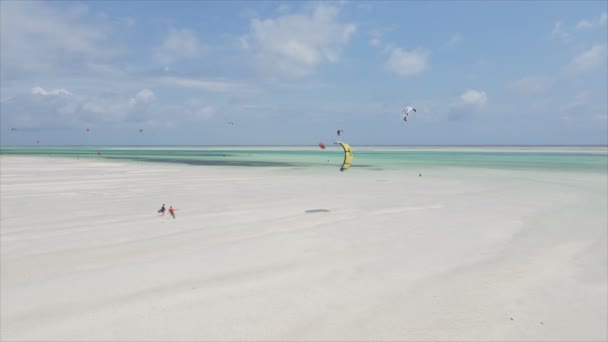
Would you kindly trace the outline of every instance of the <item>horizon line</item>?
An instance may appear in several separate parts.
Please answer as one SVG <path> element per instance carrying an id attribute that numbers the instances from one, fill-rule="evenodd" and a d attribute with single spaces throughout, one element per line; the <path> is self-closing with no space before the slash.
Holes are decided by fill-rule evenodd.
<path id="1" fill-rule="evenodd" d="M 212 144 L 186 145 L 180 144 L 138 145 L 76 145 L 62 144 L 42 145 L 37 144 L 33 145 L 0 145 L 0 148 L 5 147 L 316 147 L 318 144 L 255 144 L 251 145 L 229 144 L 220 144 L 216 145 Z M 608 147 L 608 143 L 604 145 L 600 144 L 365 144 L 357 145 L 349 142 L 350 145 L 356 146 L 379 147 Z"/>

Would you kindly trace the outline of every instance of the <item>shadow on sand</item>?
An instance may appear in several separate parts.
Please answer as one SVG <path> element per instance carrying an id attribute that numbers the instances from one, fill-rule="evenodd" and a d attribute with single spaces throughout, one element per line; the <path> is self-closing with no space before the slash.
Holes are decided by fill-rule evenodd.
<path id="1" fill-rule="evenodd" d="M 330 212 L 330 210 L 326 209 L 312 209 L 308 210 L 305 210 L 305 213 L 313 213 L 326 212 Z"/>

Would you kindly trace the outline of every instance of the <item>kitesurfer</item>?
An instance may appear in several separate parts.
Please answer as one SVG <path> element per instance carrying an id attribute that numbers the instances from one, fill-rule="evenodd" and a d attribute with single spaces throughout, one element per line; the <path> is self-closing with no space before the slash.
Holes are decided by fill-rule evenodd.
<path id="1" fill-rule="evenodd" d="M 168 210 L 172 217 L 175 219 L 175 215 L 174 211 L 176 210 L 178 209 L 176 209 L 171 206 L 170 206 L 169 210 Z"/>
<path id="2" fill-rule="evenodd" d="M 162 206 L 158 211 L 158 213 L 161 213 L 164 217 L 165 209 L 166 211 L 165 207 L 165 204 L 162 204 Z"/>

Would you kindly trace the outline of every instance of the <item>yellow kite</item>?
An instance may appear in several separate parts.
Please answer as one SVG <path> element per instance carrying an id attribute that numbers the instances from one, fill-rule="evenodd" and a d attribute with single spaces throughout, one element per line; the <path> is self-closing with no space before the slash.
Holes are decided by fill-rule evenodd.
<path id="1" fill-rule="evenodd" d="M 344 160 L 342 165 L 340 169 L 340 171 L 344 171 L 350 168 L 353 157 L 352 151 L 350 146 L 347 144 L 342 142 L 338 142 L 342 147 L 344 151 Z"/>

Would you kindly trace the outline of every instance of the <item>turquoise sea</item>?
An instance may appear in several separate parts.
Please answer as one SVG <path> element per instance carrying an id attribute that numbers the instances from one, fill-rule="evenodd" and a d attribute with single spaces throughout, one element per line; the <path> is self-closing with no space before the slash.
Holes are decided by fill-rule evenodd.
<path id="1" fill-rule="evenodd" d="M 429 146 L 425 147 L 385 146 L 352 146 L 354 158 L 352 168 L 385 169 L 452 167 L 507 169 L 520 169 L 566 171 L 583 171 L 608 173 L 608 148 L 604 146 L 594 147 L 533 147 L 488 146 L 484 147 L 451 147 Z M 46 146 L 8 147 L 0 147 L 0 155 L 22 155 L 81 158 L 97 158 L 143 162 L 174 163 L 194 165 L 216 165 L 240 167 L 324 167 L 340 166 L 343 156 L 343 150 L 338 146 L 329 146 L 323 150 L 316 146 L 126 146 L 82 146 L 50 147 Z"/>

